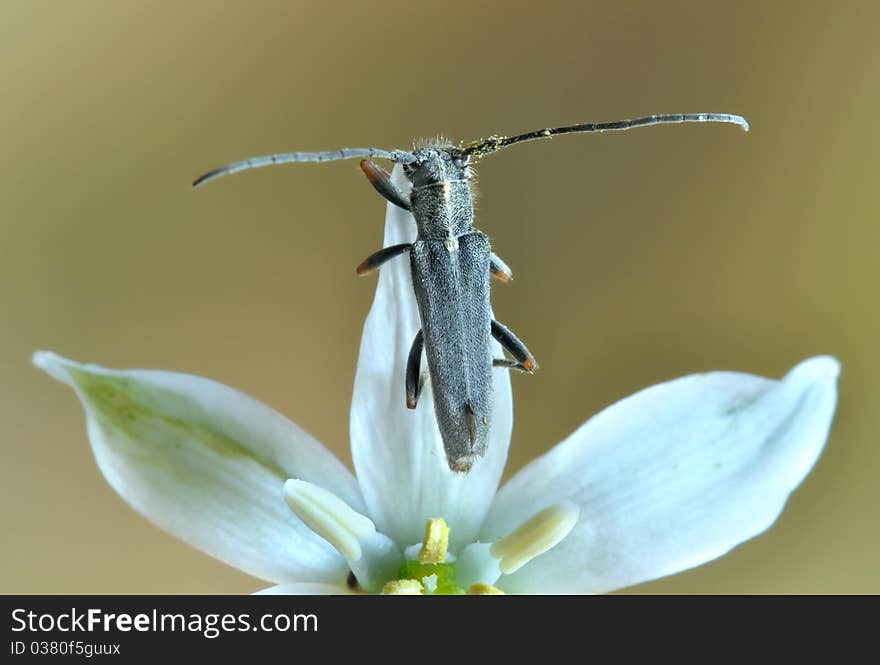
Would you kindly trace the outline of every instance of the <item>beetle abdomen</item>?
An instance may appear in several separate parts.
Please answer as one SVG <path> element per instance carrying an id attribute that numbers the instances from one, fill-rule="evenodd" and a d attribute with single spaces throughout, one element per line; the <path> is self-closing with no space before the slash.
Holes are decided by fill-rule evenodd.
<path id="1" fill-rule="evenodd" d="M 412 245 L 410 256 L 414 289 L 421 317 L 425 351 L 431 377 L 437 420 L 450 468 L 455 471 L 467 471 L 476 458 L 484 454 L 487 446 L 493 400 L 492 387 L 490 339 L 489 269 L 490 249 L 488 238 L 481 232 L 472 232 L 456 237 L 454 241 L 418 240 Z"/>

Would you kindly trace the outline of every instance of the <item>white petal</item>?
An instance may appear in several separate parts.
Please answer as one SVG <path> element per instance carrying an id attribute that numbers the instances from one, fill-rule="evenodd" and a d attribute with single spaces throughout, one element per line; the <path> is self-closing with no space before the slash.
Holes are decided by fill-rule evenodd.
<path id="1" fill-rule="evenodd" d="M 426 383 L 416 409 L 410 410 L 405 407 L 405 366 L 411 344 L 421 325 L 413 292 L 408 256 L 394 258 L 380 270 L 375 298 L 365 324 L 355 380 L 350 427 L 353 461 L 368 509 L 379 530 L 401 543 L 421 542 L 427 518 L 443 517 L 450 526 L 452 545 L 470 541 L 477 531 L 499 482 L 507 454 L 512 426 L 512 402 L 508 372 L 500 369 L 494 370 L 495 407 L 493 428 L 486 456 L 476 462 L 468 474 L 453 474 L 448 467 L 435 417 L 430 381 Z M 416 233 L 415 222 L 410 213 L 391 204 L 387 207 L 384 246 L 414 241 Z M 404 187 L 405 180 L 397 166 L 393 174 L 395 182 Z M 493 352 L 501 358 L 500 346 L 493 341 Z"/>
<path id="2" fill-rule="evenodd" d="M 508 592 L 572 593 L 605 592 L 687 569 L 715 558 L 768 528 L 776 520 L 788 496 L 812 468 L 826 441 L 836 403 L 837 360 L 818 356 L 795 367 L 781 382 L 750 375 L 720 372 L 686 377 L 646 389 L 606 409 L 578 429 L 568 439 L 518 473 L 501 489 L 488 517 L 481 541 L 494 540 L 531 513 L 567 498 L 581 507 L 579 522 L 564 541 L 511 576 L 502 577 L 497 584 Z"/>
<path id="3" fill-rule="evenodd" d="M 344 580 L 347 570 L 343 558 L 295 517 L 283 500 L 282 486 L 289 477 L 302 478 L 328 489 L 361 511 L 363 504 L 354 477 L 330 452 L 290 421 L 268 407 L 221 384 L 197 376 L 145 370 L 115 371 L 91 365 L 82 365 L 45 351 L 34 355 L 35 364 L 74 388 L 86 409 L 89 438 L 98 465 L 107 480 L 126 502 L 154 523 L 197 548 L 252 575 L 275 582 Z"/>
<path id="4" fill-rule="evenodd" d="M 257 591 L 252 595 L 354 595 L 354 592 L 346 587 L 332 584 L 314 583 L 291 583 L 289 584 L 277 585 Z"/>

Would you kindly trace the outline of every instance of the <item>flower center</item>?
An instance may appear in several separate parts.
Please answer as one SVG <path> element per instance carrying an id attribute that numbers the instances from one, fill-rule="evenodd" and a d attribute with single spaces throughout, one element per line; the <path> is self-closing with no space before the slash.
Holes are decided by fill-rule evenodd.
<path id="1" fill-rule="evenodd" d="M 493 543 L 473 543 L 462 549 L 456 557 L 448 551 L 449 528 L 444 519 L 439 517 L 427 520 L 423 542 L 401 551 L 399 546 L 377 530 L 373 522 L 331 492 L 302 480 L 288 480 L 284 486 L 285 500 L 302 522 L 334 547 L 347 561 L 354 577 L 348 582 L 351 588 L 397 595 L 502 594 L 494 585 L 501 576 L 513 573 L 563 540 L 575 525 L 579 515 L 579 508 L 571 502 L 561 502 L 539 512 L 503 538 Z"/>
<path id="2" fill-rule="evenodd" d="M 538 513 L 508 535 L 492 544 L 474 543 L 465 548 L 454 562 L 447 561 L 447 552 L 449 529 L 442 517 L 427 520 L 425 538 L 419 551 L 417 560 L 407 560 L 401 568 L 398 579 L 388 583 L 383 588 L 383 593 L 394 594 L 404 593 L 433 595 L 462 593 L 480 595 L 499 594 L 504 593 L 493 585 L 502 574 L 510 574 L 561 542 L 576 524 L 580 509 L 571 502 L 560 502 Z"/>

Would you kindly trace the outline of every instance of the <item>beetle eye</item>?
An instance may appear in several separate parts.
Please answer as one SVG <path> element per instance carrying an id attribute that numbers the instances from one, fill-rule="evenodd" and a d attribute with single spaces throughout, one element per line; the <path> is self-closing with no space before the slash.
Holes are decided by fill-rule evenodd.
<path id="1" fill-rule="evenodd" d="M 469 163 L 470 155 L 458 155 L 453 160 L 456 166 L 460 168 L 465 168 Z"/>

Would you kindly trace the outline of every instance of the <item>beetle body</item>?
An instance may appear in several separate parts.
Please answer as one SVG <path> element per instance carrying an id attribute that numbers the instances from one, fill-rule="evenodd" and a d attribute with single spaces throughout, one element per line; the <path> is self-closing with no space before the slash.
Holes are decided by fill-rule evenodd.
<path id="1" fill-rule="evenodd" d="M 437 421 L 450 469 L 465 473 L 477 458 L 485 454 L 490 429 L 493 400 L 491 337 L 490 276 L 491 250 L 487 235 L 473 230 L 473 201 L 469 180 L 472 174 L 467 161 L 452 145 L 434 145 L 414 151 L 416 161 L 404 165 L 403 173 L 412 185 L 409 206 L 417 225 L 417 238 L 409 250 L 413 287 L 419 311 L 422 328 L 411 350 L 408 372 L 407 405 L 414 409 L 418 398 L 419 382 L 419 344 L 423 345 L 429 370 Z"/>
<path id="2" fill-rule="evenodd" d="M 360 148 L 318 152 L 282 153 L 235 162 L 202 175 L 192 185 L 197 186 L 216 177 L 248 169 L 284 163 L 319 162 L 361 158 L 361 168 L 375 189 L 388 201 L 412 213 L 417 227 L 417 241 L 384 248 L 368 257 L 356 270 L 361 275 L 404 253 L 409 253 L 413 285 L 421 322 L 409 352 L 405 381 L 406 404 L 410 409 L 417 406 L 421 382 L 421 358 L 424 351 L 428 363 L 437 420 L 450 470 L 464 473 L 485 453 L 492 424 L 493 389 L 492 368 L 496 366 L 532 373 L 537 367 L 536 360 L 510 330 L 492 318 L 489 294 L 490 274 L 506 282 L 512 275 L 503 261 L 492 253 L 487 236 L 473 229 L 473 201 L 469 181 L 472 174 L 468 162 L 519 143 L 572 133 L 616 131 L 651 125 L 690 122 L 716 122 L 736 124 L 748 131 L 748 123 L 740 115 L 703 113 L 644 116 L 636 119 L 545 128 L 513 136 L 494 136 L 457 147 L 440 141 L 420 147 L 413 151 Z M 372 162 L 375 157 L 402 164 L 403 172 L 412 187 L 410 192 L 401 191 L 391 180 L 390 174 Z M 491 338 L 495 338 L 514 359 L 492 358 Z"/>

